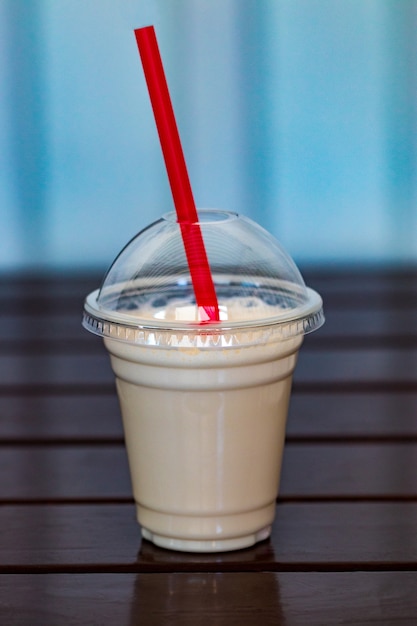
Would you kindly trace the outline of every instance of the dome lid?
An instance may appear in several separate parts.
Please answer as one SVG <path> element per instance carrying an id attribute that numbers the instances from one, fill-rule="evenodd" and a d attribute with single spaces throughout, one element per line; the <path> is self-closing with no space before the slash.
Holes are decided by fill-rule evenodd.
<path id="1" fill-rule="evenodd" d="M 162 331 L 184 331 L 193 333 L 222 332 L 234 329 L 278 325 L 283 336 L 292 336 L 311 332 L 324 323 L 321 297 L 316 292 L 307 287 L 295 263 L 275 238 L 252 220 L 231 212 L 207 209 L 199 211 L 199 223 L 205 246 L 219 305 L 219 322 L 208 321 L 204 309 L 197 306 L 179 224 L 175 212 L 168 213 L 136 235 L 122 250 L 109 269 L 100 288 L 87 297 L 83 325 L 96 334 L 132 341 L 132 329 L 158 329 Z"/>

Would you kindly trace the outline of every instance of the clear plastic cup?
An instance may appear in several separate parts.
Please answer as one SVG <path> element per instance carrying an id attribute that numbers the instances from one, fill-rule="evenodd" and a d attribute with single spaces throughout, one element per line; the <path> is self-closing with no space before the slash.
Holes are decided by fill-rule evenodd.
<path id="1" fill-rule="evenodd" d="M 168 213 L 133 238 L 117 257 L 104 278 L 101 288 L 86 297 L 83 326 L 104 338 L 116 379 L 137 514 L 143 537 L 162 547 L 185 551 L 212 552 L 244 548 L 269 537 L 273 523 L 278 492 L 292 375 L 304 334 L 319 328 L 324 322 L 322 300 L 316 292 L 306 286 L 294 262 L 272 236 L 253 221 L 234 213 L 216 210 L 199 210 L 199 221 L 218 299 L 220 322 L 204 322 L 204 313 L 197 308 L 176 213 Z"/>

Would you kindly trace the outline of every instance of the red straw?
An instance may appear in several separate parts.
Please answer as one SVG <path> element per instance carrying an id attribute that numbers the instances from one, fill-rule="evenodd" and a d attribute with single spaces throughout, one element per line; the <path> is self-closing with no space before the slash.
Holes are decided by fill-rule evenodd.
<path id="1" fill-rule="evenodd" d="M 201 321 L 220 321 L 216 294 L 199 223 L 196 207 L 191 187 L 172 105 L 153 25 L 134 30 L 148 88 L 170 184 L 178 220 L 180 226 L 195 295 L 200 312 L 204 309 L 207 319 Z"/>

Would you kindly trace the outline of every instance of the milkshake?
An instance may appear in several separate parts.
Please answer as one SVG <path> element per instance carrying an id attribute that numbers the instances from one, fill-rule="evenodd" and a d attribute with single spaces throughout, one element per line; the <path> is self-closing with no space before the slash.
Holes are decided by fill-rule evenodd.
<path id="1" fill-rule="evenodd" d="M 190 551 L 223 551 L 247 547 L 269 536 L 274 518 L 279 483 L 292 376 L 303 335 L 324 323 L 320 295 L 306 287 L 296 267 L 276 241 L 252 221 L 224 212 L 203 212 L 202 226 L 219 304 L 220 322 L 204 323 L 195 301 L 181 250 L 175 219 L 167 217 L 134 239 L 118 257 L 106 277 L 101 288 L 86 298 L 84 325 L 104 338 L 116 379 L 138 520 L 144 537 L 165 548 Z"/>

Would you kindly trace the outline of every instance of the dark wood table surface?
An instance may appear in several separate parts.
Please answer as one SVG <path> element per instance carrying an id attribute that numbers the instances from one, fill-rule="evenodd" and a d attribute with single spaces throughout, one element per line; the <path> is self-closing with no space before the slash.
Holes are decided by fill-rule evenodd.
<path id="1" fill-rule="evenodd" d="M 0 625 L 108 625 L 250 625 L 417 624 L 417 272 L 356 270 L 305 271 L 306 282 L 323 294 L 327 321 L 323 328 L 306 339 L 300 355 L 293 386 L 280 495 L 271 539 L 246 550 L 214 555 L 187 554 L 163 550 L 141 539 L 135 516 L 119 411 L 112 372 L 102 342 L 79 326 L 84 295 L 99 285 L 100 276 L 59 276 L 24 278 L 2 276 L 0 287 Z"/>

